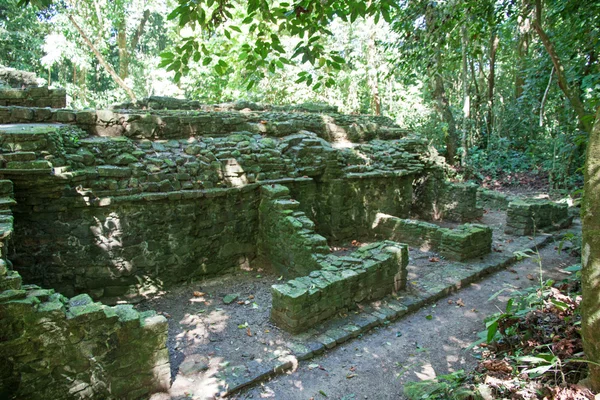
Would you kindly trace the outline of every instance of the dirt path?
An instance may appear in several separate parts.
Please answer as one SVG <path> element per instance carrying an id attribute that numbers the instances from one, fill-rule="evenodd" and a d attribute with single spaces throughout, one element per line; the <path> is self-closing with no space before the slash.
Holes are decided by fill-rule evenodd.
<path id="1" fill-rule="evenodd" d="M 538 282 L 539 266 L 533 259 L 526 259 L 509 269 L 498 272 L 478 283 L 472 284 L 455 294 L 417 312 L 305 362 L 301 362 L 295 371 L 241 392 L 231 397 L 237 399 L 251 399 L 269 398 L 289 400 L 302 399 L 355 399 L 403 399 L 402 391 L 404 382 L 431 378 L 437 375 L 473 367 L 475 360 L 472 352 L 463 350 L 477 338 L 476 333 L 483 330 L 485 317 L 503 308 L 503 304 L 507 301 L 509 292 L 534 285 Z M 561 268 L 580 261 L 563 253 L 558 254 L 554 246 L 550 245 L 540 251 L 544 272 L 544 279 L 562 280 L 566 275 L 560 272 Z M 508 289 L 492 301 L 487 301 L 493 294 L 504 288 Z M 460 298 L 465 307 L 455 305 Z"/>

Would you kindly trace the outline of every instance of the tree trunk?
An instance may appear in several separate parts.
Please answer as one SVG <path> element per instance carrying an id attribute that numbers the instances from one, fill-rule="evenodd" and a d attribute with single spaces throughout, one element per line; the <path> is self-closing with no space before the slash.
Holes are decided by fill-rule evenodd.
<path id="1" fill-rule="evenodd" d="M 440 55 L 440 51 L 436 51 L 432 61 L 433 67 L 428 68 L 429 75 L 433 79 L 434 85 L 433 96 L 435 100 L 436 108 L 442 122 L 446 123 L 446 128 L 444 134 L 444 139 L 446 147 L 446 152 L 445 159 L 448 164 L 454 165 L 458 146 L 458 137 L 456 129 L 456 124 L 445 90 L 442 74 L 443 69 L 442 62 Z M 436 35 L 435 29 L 436 20 L 438 17 L 433 3 L 428 3 L 425 13 L 425 17 L 427 29 L 429 35 Z"/>
<path id="2" fill-rule="evenodd" d="M 495 65 L 497 49 L 498 49 L 499 39 L 496 32 L 493 28 L 490 41 L 489 64 L 489 72 L 487 86 L 488 90 L 487 93 L 487 138 L 488 143 L 491 138 L 491 134 L 494 126 L 494 97 L 495 75 Z"/>
<path id="3" fill-rule="evenodd" d="M 585 108 L 578 94 L 569 86 L 564 68 L 552 42 L 537 20 L 533 24 L 534 29 L 538 35 L 551 59 L 556 73 L 559 86 L 571 104 L 579 119 L 580 128 L 587 132 L 590 132 L 592 126 L 590 120 L 590 116 L 585 112 Z"/>
<path id="4" fill-rule="evenodd" d="M 119 56 L 119 75 L 123 80 L 129 76 L 129 67 L 132 55 L 134 54 L 144 30 L 145 25 L 150 17 L 150 10 L 145 10 L 138 26 L 128 46 L 126 40 L 126 29 L 125 22 L 122 23 L 122 28 L 119 28 L 118 38 Z"/>
<path id="5" fill-rule="evenodd" d="M 528 54 L 531 37 L 531 21 L 532 17 L 531 12 L 531 8 L 526 0 L 524 1 L 520 16 L 518 17 L 517 32 L 518 37 L 517 48 L 517 57 L 515 77 L 515 98 L 518 99 L 523 95 L 523 88 L 525 81 L 523 75 L 523 67 Z"/>
<path id="6" fill-rule="evenodd" d="M 371 93 L 371 108 L 373 113 L 378 116 L 381 115 L 381 103 L 379 91 L 379 84 L 377 62 L 377 52 L 375 40 L 376 28 L 372 22 L 369 25 L 371 29 L 371 32 L 369 36 L 367 52 L 368 74 L 369 85 Z"/>
<path id="7" fill-rule="evenodd" d="M 458 135 L 456 129 L 456 123 L 447 98 L 444 85 L 443 78 L 440 73 L 435 72 L 435 81 L 434 96 L 436 100 L 437 109 L 442 121 L 446 124 L 447 128 L 445 134 L 446 153 L 445 158 L 448 164 L 454 165 L 458 146 Z M 438 71 L 442 69 L 438 64 Z"/>
<path id="8" fill-rule="evenodd" d="M 467 163 L 468 151 L 468 124 L 470 117 L 470 103 L 469 84 L 468 80 L 469 74 L 468 74 L 467 51 L 468 39 L 466 25 L 463 24 L 461 29 L 462 43 L 462 67 L 463 111 L 462 132 L 461 139 L 461 143 L 463 150 L 461 156 L 461 163 L 464 167 Z"/>
<path id="9" fill-rule="evenodd" d="M 121 18 L 116 27 L 117 31 L 117 43 L 119 58 L 119 78 L 124 79 L 128 77 L 128 61 L 129 56 L 127 46 L 126 25 L 125 18 Z"/>
<path id="10" fill-rule="evenodd" d="M 106 61 L 102 55 L 93 44 L 85 33 L 81 28 L 76 22 L 72 15 L 67 16 L 76 29 L 80 34 L 87 45 L 92 51 L 95 55 L 97 59 L 100 63 L 107 71 L 111 76 L 117 85 L 124 89 L 133 102 L 137 102 L 136 96 L 133 92 L 118 75 L 110 64 Z"/>
<path id="11" fill-rule="evenodd" d="M 582 229 L 583 233 L 582 252 L 582 301 L 581 305 L 582 319 L 582 330 L 585 358 L 595 364 L 589 364 L 589 376 L 586 383 L 595 391 L 600 393 L 600 366 L 597 365 L 600 361 L 600 218 L 600 108 L 598 108 L 593 127 L 590 134 L 586 158 L 584 177 L 584 195 L 582 203 Z"/>

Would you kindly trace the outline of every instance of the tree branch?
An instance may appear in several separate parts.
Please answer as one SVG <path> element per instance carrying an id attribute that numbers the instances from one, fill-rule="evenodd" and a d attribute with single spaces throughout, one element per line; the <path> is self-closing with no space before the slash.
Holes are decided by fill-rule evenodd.
<path id="1" fill-rule="evenodd" d="M 533 27 L 543 44 L 552 61 L 557 77 L 559 86 L 573 107 L 579 119 L 582 128 L 587 132 L 591 131 L 590 119 L 580 98 L 570 87 L 567 80 L 564 68 L 551 40 L 541 26 L 537 18 L 533 23 Z"/>
<path id="2" fill-rule="evenodd" d="M 102 55 L 96 48 L 85 33 L 77 23 L 71 14 L 68 17 L 71 22 L 80 34 L 87 45 L 92 51 L 95 55 L 98 60 L 103 66 L 111 76 L 118 86 L 119 86 L 125 90 L 133 102 L 137 102 L 136 96 L 133 92 L 118 75 L 112 67 L 104 58 Z"/>

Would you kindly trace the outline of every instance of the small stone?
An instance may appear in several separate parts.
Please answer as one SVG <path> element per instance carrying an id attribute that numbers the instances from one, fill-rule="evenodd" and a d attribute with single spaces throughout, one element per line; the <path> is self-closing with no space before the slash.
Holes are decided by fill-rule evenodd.
<path id="1" fill-rule="evenodd" d="M 223 302 L 226 304 L 230 304 L 239 298 L 239 294 L 230 294 L 225 296 L 224 295 Z"/>

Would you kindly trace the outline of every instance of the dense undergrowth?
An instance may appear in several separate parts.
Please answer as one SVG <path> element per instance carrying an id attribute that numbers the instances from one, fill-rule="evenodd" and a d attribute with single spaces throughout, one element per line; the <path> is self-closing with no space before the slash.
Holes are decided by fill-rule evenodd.
<path id="1" fill-rule="evenodd" d="M 520 399 L 594 400 L 594 394 L 584 387 L 577 385 L 587 375 L 587 363 L 583 351 L 580 330 L 581 319 L 579 308 L 581 297 L 579 264 L 565 269 L 573 274 L 570 279 L 559 282 L 541 280 L 539 285 L 513 294 L 504 311 L 486 318 L 486 329 L 480 333 L 480 339 L 470 347 L 475 349 L 475 355 L 479 360 L 476 368 L 471 372 L 459 371 L 441 376 L 434 380 L 408 383 L 405 387 L 405 393 L 411 400 L 424 399 L 438 400 Z M 499 292 L 489 299 L 499 296 Z"/>

